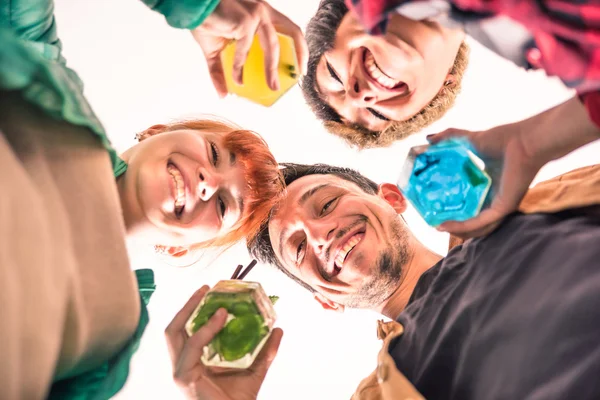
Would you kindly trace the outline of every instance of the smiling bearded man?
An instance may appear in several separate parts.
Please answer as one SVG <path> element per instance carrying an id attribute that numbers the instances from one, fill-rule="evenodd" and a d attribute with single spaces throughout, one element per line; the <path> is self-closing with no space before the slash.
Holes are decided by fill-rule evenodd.
<path id="1" fill-rule="evenodd" d="M 600 273 L 598 239 L 600 235 L 600 166 L 594 166 L 569 173 L 531 189 L 521 203 L 521 213 L 512 214 L 492 233 L 455 247 L 444 257 L 434 253 L 416 239 L 401 217 L 407 206 L 405 199 L 394 184 L 377 184 L 352 170 L 324 165 L 307 166 L 291 164 L 283 169 L 288 196 L 273 210 L 268 223 L 249 245 L 250 252 L 260 260 L 274 265 L 311 292 L 323 308 L 341 311 L 348 307 L 367 308 L 382 313 L 394 321 L 379 322 L 378 333 L 385 343 L 379 355 L 377 370 L 361 383 L 353 399 L 453 399 L 560 398 L 595 399 L 600 396 L 600 350 Z"/>
<path id="2" fill-rule="evenodd" d="M 390 297 L 397 288 L 398 280 L 402 273 L 402 267 L 408 263 L 409 257 L 407 248 L 408 236 L 399 220 L 393 218 L 389 223 L 390 237 L 393 242 L 391 246 L 380 251 L 374 263 L 374 268 L 370 271 L 370 275 L 364 279 L 357 292 L 348 296 L 344 303 L 347 307 L 356 308 L 367 308 L 374 304 L 381 304 Z M 365 237 L 366 227 L 369 221 L 365 215 L 357 215 L 355 222 L 338 231 L 335 236 L 338 245 L 329 247 L 326 251 L 325 260 L 334 260 L 327 265 L 318 264 L 321 276 L 330 282 L 335 276 L 339 274 L 344 266 L 352 262 L 358 266 L 365 262 L 366 256 L 362 253 L 354 251 Z"/>

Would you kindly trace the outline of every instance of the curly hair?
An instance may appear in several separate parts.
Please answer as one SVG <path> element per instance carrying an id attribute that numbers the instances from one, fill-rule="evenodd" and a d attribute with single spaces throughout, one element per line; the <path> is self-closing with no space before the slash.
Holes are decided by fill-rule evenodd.
<path id="1" fill-rule="evenodd" d="M 463 76 L 468 64 L 469 54 L 469 47 L 464 41 L 461 45 L 450 72 L 455 78 L 452 82 L 445 84 L 429 104 L 418 113 L 406 121 L 395 121 L 382 131 L 373 131 L 357 124 L 345 125 L 340 116 L 325 100 L 319 91 L 316 75 L 317 68 L 323 55 L 333 47 L 337 30 L 348 10 L 343 0 L 322 0 L 316 13 L 308 23 L 305 35 L 309 50 L 309 58 L 307 66 L 307 73 L 300 84 L 306 102 L 315 115 L 322 121 L 327 131 L 344 139 L 347 143 L 360 149 L 390 146 L 394 141 L 403 139 L 410 135 L 419 131 L 441 118 L 454 104 L 456 97 L 460 91 Z"/>

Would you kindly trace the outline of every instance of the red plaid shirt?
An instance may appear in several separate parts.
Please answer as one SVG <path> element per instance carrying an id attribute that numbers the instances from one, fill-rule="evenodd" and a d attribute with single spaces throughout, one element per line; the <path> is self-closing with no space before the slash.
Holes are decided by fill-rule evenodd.
<path id="1" fill-rule="evenodd" d="M 580 0 L 576 1 L 554 0 L 453 0 L 449 2 L 461 11 L 497 15 L 505 15 L 525 26 L 533 35 L 538 51 L 535 64 L 545 69 L 548 74 L 558 76 L 568 86 L 576 89 L 592 120 L 600 127 L 600 0 Z M 370 33 L 379 34 L 384 32 L 387 21 L 387 16 L 400 6 L 409 3 L 424 3 L 429 0 L 346 0 L 346 4 L 359 18 Z"/>

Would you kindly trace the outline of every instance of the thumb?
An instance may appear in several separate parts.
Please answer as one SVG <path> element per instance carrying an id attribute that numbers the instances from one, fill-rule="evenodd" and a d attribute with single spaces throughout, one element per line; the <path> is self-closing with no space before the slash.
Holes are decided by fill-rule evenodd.
<path id="1" fill-rule="evenodd" d="M 507 212 L 502 210 L 502 207 L 496 208 L 496 204 L 491 207 L 483 211 L 476 217 L 462 222 L 456 221 L 447 221 L 437 227 L 437 230 L 443 232 L 448 232 L 464 239 L 472 237 L 483 236 L 496 228 L 500 222 L 507 214 Z"/>
<path id="2" fill-rule="evenodd" d="M 258 381 L 262 383 L 271 365 L 277 354 L 283 334 L 283 330 L 279 328 L 275 328 L 272 332 L 270 337 L 259 355 L 249 370 L 260 380 Z"/>
<path id="3" fill-rule="evenodd" d="M 469 137 L 472 133 L 471 131 L 453 128 L 450 128 L 437 134 L 432 134 L 425 136 L 429 143 L 434 144 L 438 143 L 444 140 L 455 137 Z"/>

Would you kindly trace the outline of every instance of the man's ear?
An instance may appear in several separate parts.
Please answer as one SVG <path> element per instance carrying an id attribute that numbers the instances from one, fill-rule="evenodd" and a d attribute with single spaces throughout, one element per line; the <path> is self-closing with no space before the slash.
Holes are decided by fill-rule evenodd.
<path id="1" fill-rule="evenodd" d="M 335 302 L 327 298 L 321 294 L 316 292 L 315 291 L 314 296 L 315 300 L 326 310 L 330 310 L 340 312 L 344 312 L 345 308 L 345 306 Z"/>
<path id="2" fill-rule="evenodd" d="M 448 73 L 444 82 L 444 86 L 454 86 L 456 83 L 456 78 L 453 74 L 449 73 Z"/>
<path id="3" fill-rule="evenodd" d="M 169 128 L 165 125 L 161 124 L 156 124 L 137 134 L 136 137 L 138 141 L 141 141 L 155 135 L 166 131 Z"/>
<path id="4" fill-rule="evenodd" d="M 395 184 L 385 183 L 380 185 L 379 186 L 378 195 L 385 200 L 388 204 L 392 206 L 399 215 L 405 211 L 407 206 L 405 198 Z"/>

